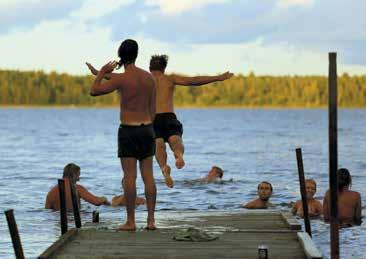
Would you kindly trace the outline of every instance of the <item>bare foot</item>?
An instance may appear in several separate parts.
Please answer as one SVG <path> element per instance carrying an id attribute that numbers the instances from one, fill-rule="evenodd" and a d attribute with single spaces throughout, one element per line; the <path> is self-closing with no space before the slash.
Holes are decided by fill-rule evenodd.
<path id="1" fill-rule="evenodd" d="M 136 231 L 136 225 L 133 223 L 126 222 L 125 224 L 118 226 L 120 227 L 116 230 L 121 231 Z"/>
<path id="2" fill-rule="evenodd" d="M 156 230 L 156 228 L 154 220 L 149 220 L 148 218 L 147 222 L 147 226 L 146 229 L 149 230 Z"/>
<path id="3" fill-rule="evenodd" d="M 173 188 L 174 184 L 173 180 L 170 175 L 171 168 L 167 165 L 162 169 L 163 177 L 164 175 L 166 185 L 170 188 Z"/>
<path id="4" fill-rule="evenodd" d="M 184 167 L 185 163 L 183 159 L 183 157 L 178 157 L 177 159 L 176 157 L 176 162 L 175 164 L 177 169 L 180 169 Z"/>

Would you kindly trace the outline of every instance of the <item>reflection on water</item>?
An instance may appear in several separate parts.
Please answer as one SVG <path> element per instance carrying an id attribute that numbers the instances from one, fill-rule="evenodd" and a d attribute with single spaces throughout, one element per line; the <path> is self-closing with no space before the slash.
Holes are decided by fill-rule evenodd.
<path id="1" fill-rule="evenodd" d="M 155 162 L 154 173 L 157 179 L 158 197 L 157 209 L 162 218 L 171 211 L 219 211 L 242 211 L 241 205 L 257 196 L 256 189 L 258 182 L 265 179 L 273 184 L 274 190 L 271 200 L 280 210 L 288 210 L 291 202 L 300 198 L 298 183 L 295 148 L 302 147 L 306 175 L 316 180 L 318 184 L 317 198 L 322 199 L 328 185 L 328 162 L 327 111 L 322 110 L 178 110 L 177 113 L 184 126 L 184 138 L 186 150 L 186 167 L 180 171 L 172 169 L 172 175 L 175 181 L 175 187 L 169 190 L 166 186 Z M 75 162 L 81 166 L 81 183 L 95 194 L 110 197 L 120 193 L 121 170 L 116 154 L 116 135 L 118 127 L 118 110 L 112 109 L 0 109 L 0 205 L 1 211 L 14 208 L 26 258 L 34 258 L 46 249 L 60 235 L 59 213 L 43 209 L 46 194 L 61 175 L 64 165 L 70 162 Z M 348 168 L 353 176 L 353 190 L 361 192 L 366 183 L 366 161 L 364 156 L 366 147 L 366 113 L 362 110 L 340 110 L 339 115 L 339 166 Z M 362 249 L 366 244 L 365 225 L 340 230 L 341 250 L 342 258 L 366 258 L 366 254 Z M 313 239 L 324 255 L 329 256 L 329 226 L 318 220 L 312 220 Z M 100 213 L 100 220 L 111 226 L 117 225 L 125 219 L 125 209 L 103 206 L 98 209 Z M 0 258 L 13 258 L 13 251 L 4 215 L 0 220 Z M 224 169 L 224 180 L 209 184 L 192 180 L 204 177 L 213 165 L 217 165 Z M 82 222 L 91 221 L 92 211 L 96 209 L 93 205 L 82 203 Z M 138 227 L 144 227 L 146 216 L 146 207 L 140 205 L 137 209 Z M 143 185 L 140 177 L 137 178 L 138 195 L 143 195 Z M 363 204 L 363 215 L 366 215 L 366 196 L 362 194 Z M 169 154 L 168 162 L 174 166 L 173 156 Z M 69 227 L 73 226 L 73 216 L 69 215 Z"/>

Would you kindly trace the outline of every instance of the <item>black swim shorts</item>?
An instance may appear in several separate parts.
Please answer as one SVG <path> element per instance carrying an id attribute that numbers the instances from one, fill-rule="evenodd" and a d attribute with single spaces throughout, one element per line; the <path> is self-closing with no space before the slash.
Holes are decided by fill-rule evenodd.
<path id="1" fill-rule="evenodd" d="M 156 137 L 157 138 L 163 138 L 166 143 L 171 135 L 177 135 L 181 137 L 183 133 L 183 127 L 181 123 L 179 121 L 174 113 L 157 113 L 155 117 L 153 125 L 154 125 L 154 129 Z"/>
<path id="2" fill-rule="evenodd" d="M 121 124 L 118 131 L 118 157 L 123 158 L 132 157 L 138 160 L 142 160 L 155 154 L 155 136 L 152 124 L 136 126 L 124 125 Z"/>

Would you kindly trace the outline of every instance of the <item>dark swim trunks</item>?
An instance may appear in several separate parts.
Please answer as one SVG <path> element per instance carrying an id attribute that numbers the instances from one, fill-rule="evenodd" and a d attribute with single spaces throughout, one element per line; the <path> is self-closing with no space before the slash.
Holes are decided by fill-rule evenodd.
<path id="1" fill-rule="evenodd" d="M 118 157 L 122 158 L 131 157 L 141 160 L 151 156 L 154 156 L 155 152 L 155 136 L 152 124 L 136 126 L 124 125 L 121 124 L 118 131 Z"/>
<path id="2" fill-rule="evenodd" d="M 179 121 L 174 113 L 157 113 L 155 117 L 153 125 L 154 125 L 154 129 L 156 137 L 157 138 L 163 138 L 165 142 L 168 142 L 169 137 L 173 135 L 177 135 L 181 137 L 183 133 L 183 127 L 181 123 Z"/>

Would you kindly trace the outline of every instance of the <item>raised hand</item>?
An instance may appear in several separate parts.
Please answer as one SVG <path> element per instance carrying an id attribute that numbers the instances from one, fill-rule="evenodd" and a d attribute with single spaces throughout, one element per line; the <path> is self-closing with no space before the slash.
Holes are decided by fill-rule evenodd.
<path id="1" fill-rule="evenodd" d="M 87 62 L 85 63 L 93 75 L 97 75 L 99 71 L 89 63 Z"/>
<path id="2" fill-rule="evenodd" d="M 113 71 L 116 67 L 119 64 L 115 61 L 111 61 L 109 62 L 102 67 L 101 70 L 102 71 L 105 73 L 108 73 L 106 74 L 113 72 Z"/>
<path id="3" fill-rule="evenodd" d="M 218 81 L 223 81 L 228 79 L 232 77 L 233 75 L 233 73 L 232 73 L 228 71 L 224 73 L 220 75 L 219 75 L 218 79 L 220 80 Z"/>

